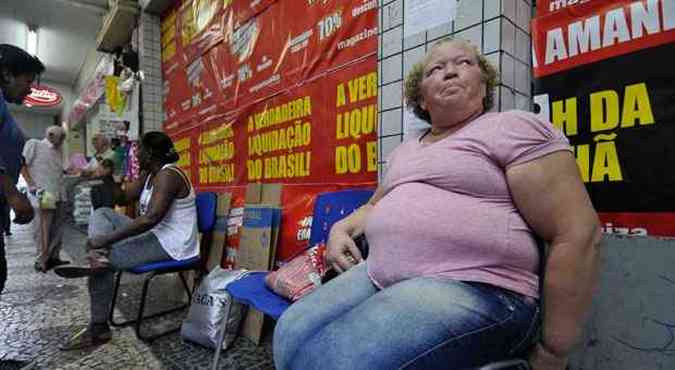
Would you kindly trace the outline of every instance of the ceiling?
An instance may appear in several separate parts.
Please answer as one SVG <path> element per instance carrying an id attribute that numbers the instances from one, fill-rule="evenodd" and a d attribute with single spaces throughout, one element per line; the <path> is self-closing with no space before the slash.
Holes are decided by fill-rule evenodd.
<path id="1" fill-rule="evenodd" d="M 41 79 L 73 86 L 88 52 L 95 48 L 95 42 L 107 4 L 108 0 L 0 0 L 0 43 L 10 43 L 25 49 L 27 32 L 26 24 L 35 25 L 38 29 L 38 51 L 37 55 L 47 68 Z"/>

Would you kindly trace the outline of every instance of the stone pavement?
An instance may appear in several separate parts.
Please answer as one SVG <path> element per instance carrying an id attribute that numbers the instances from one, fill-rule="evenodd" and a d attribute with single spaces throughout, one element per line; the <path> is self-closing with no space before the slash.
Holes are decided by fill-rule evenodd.
<path id="1" fill-rule="evenodd" d="M 42 274 L 33 271 L 35 248 L 27 227 L 13 225 L 14 235 L 6 238 L 6 249 L 8 264 L 8 281 L 5 291 L 0 298 L 0 370 L 5 369 L 208 369 L 211 365 L 213 350 L 182 341 L 178 333 L 165 336 L 148 345 L 136 338 L 132 327 L 113 328 L 113 340 L 107 344 L 90 350 L 62 352 L 57 347 L 72 333 L 87 324 L 89 305 L 85 279 L 65 280 L 52 273 Z M 220 369 L 262 370 L 274 368 L 271 358 L 271 331 L 267 330 L 260 348 L 241 336 L 221 357 Z M 141 291 L 142 281 L 139 277 L 124 274 L 115 314 L 121 320 L 135 318 Z M 162 309 L 178 301 L 173 276 L 154 278 L 150 290 L 151 298 L 145 312 L 154 312 L 155 307 Z M 68 225 L 64 237 L 64 250 L 62 258 L 83 263 L 85 234 Z M 166 317 L 152 320 L 143 328 L 150 330 L 177 325 L 188 311 L 184 310 Z"/>

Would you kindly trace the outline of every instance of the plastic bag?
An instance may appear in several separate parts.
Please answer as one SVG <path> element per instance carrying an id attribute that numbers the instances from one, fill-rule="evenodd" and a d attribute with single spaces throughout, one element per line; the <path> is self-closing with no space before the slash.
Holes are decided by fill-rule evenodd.
<path id="1" fill-rule="evenodd" d="M 222 326 L 223 320 L 227 321 L 222 347 L 223 350 L 227 349 L 235 339 L 242 319 L 244 306 L 232 299 L 225 289 L 229 283 L 238 279 L 245 274 L 246 270 L 225 270 L 217 266 L 203 280 L 197 290 L 193 293 L 192 300 L 188 314 L 181 327 L 181 335 L 184 339 L 215 349 L 217 345 L 219 330 Z"/>
<path id="2" fill-rule="evenodd" d="M 326 248 L 325 244 L 318 244 L 299 255 L 283 266 L 267 275 L 265 279 L 266 285 L 276 293 L 293 301 L 296 301 L 322 284 L 322 280 L 327 270 L 324 259 Z"/>
<path id="3" fill-rule="evenodd" d="M 42 189 L 38 189 L 37 194 L 38 201 L 40 209 L 49 210 L 56 209 L 56 202 L 57 202 L 55 194 L 51 192 Z"/>

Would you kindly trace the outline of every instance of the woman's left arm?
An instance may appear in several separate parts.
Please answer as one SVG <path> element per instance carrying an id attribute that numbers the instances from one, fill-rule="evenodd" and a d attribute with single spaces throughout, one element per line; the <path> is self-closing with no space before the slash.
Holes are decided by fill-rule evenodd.
<path id="1" fill-rule="evenodd" d="M 111 234 L 95 238 L 89 239 L 87 244 L 91 248 L 100 248 L 130 237 L 138 235 L 151 229 L 161 221 L 166 215 L 172 203 L 181 189 L 181 185 L 185 181 L 174 171 L 160 171 L 156 176 L 154 183 L 152 195 L 148 207 L 148 211 L 143 215 L 136 218 L 127 226 L 115 231 Z"/>
<path id="2" fill-rule="evenodd" d="M 536 234 L 549 244 L 543 288 L 544 299 L 543 336 L 532 355 L 531 360 L 534 369 L 564 369 L 569 354 L 580 335 L 583 322 L 589 310 L 596 285 L 598 272 L 598 249 L 602 236 L 598 218 L 583 184 L 574 158 L 570 152 L 558 151 L 528 162 L 510 167 L 506 171 L 507 180 L 515 205 Z"/>

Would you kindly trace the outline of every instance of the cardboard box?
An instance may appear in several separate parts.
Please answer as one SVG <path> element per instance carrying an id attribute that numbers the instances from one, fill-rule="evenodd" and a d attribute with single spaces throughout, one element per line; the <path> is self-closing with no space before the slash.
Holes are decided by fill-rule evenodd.
<path id="1" fill-rule="evenodd" d="M 269 270 L 274 262 L 281 218 L 281 184 L 248 184 L 246 190 L 244 216 L 238 255 L 239 267 L 251 270 Z M 250 307 L 242 329 L 243 335 L 258 345 L 260 341 L 265 320 L 264 314 Z"/>
<path id="2" fill-rule="evenodd" d="M 239 250 L 239 267 L 246 269 L 260 271 L 266 271 L 270 269 L 276 247 L 281 210 L 280 208 L 266 205 L 247 205 L 244 210 L 243 226 Z"/>
<path id="3" fill-rule="evenodd" d="M 223 254 L 227 239 L 227 221 L 229 213 L 231 200 L 231 193 L 220 193 L 217 197 L 216 222 L 213 233 L 211 244 L 208 249 L 208 256 L 206 262 L 206 269 L 210 272 L 214 267 L 222 265 Z"/>

